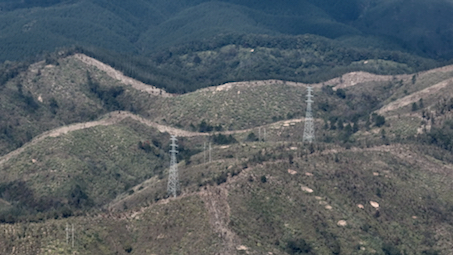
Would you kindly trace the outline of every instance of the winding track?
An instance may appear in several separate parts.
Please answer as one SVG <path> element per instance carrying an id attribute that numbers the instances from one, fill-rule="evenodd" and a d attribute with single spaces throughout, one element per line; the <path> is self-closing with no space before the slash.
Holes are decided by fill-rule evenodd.
<path id="1" fill-rule="evenodd" d="M 139 116 L 133 114 L 129 112 L 122 111 L 118 112 L 116 111 L 108 114 L 103 118 L 99 120 L 95 121 L 74 124 L 57 128 L 43 133 L 37 136 L 27 143 L 21 147 L 7 154 L 0 158 L 0 166 L 10 159 L 20 154 L 27 148 L 49 137 L 58 137 L 67 133 L 79 130 L 93 127 L 98 126 L 106 126 L 116 124 L 127 118 L 131 118 L 144 124 L 157 129 L 161 132 L 167 132 L 173 134 L 177 136 L 185 137 L 202 136 L 206 136 L 210 134 L 204 133 L 192 132 L 167 126 L 161 125 L 145 119 Z"/>
<path id="2" fill-rule="evenodd" d="M 192 132 L 156 123 L 139 116 L 126 111 L 115 111 L 106 115 L 100 120 L 74 124 L 57 128 L 43 133 L 37 136 L 21 147 L 5 155 L 0 158 L 0 166 L 12 158 L 22 153 L 27 148 L 49 137 L 58 137 L 70 132 L 98 126 L 106 126 L 116 124 L 127 118 L 130 118 L 148 126 L 155 128 L 164 134 L 166 132 L 173 135 L 182 137 L 208 136 L 212 134 L 210 133 Z M 217 133 L 221 133 L 225 135 L 248 132 L 255 128 L 250 128 L 250 129 L 216 132 Z M 301 122 L 305 119 L 294 119 L 290 120 L 286 120 L 273 123 L 270 125 L 277 125 L 292 122 Z"/>
<path id="3" fill-rule="evenodd" d="M 403 107 L 419 101 L 421 98 L 425 98 L 431 95 L 434 95 L 443 89 L 452 85 L 453 85 L 453 78 L 450 78 L 421 90 L 413 93 L 405 97 L 399 99 L 386 105 L 377 111 L 378 114 L 383 114 Z"/>
<path id="4" fill-rule="evenodd" d="M 35 144 L 49 137 L 57 137 L 73 131 L 98 126 L 105 126 L 115 124 L 127 118 L 131 118 L 142 123 L 155 128 L 162 132 L 167 132 L 174 135 L 182 137 L 207 136 L 211 134 L 207 133 L 193 132 L 159 124 L 125 111 L 108 113 L 105 118 L 95 121 L 74 124 L 58 128 L 42 133 L 21 147 L 1 157 L 0 158 L 0 166 L 13 157 L 18 155 L 30 146 Z M 125 84 L 130 85 L 136 89 L 150 94 L 156 96 L 169 97 L 174 95 L 152 86 L 143 83 L 126 76 L 122 73 L 107 65 L 95 59 L 82 54 L 75 54 L 73 57 L 86 64 L 94 66 L 104 72 L 111 77 L 116 79 Z M 310 85 L 316 87 L 320 87 L 326 85 L 334 85 L 334 89 L 354 86 L 363 82 L 374 80 L 390 80 L 396 76 L 386 75 L 377 75 L 364 72 L 351 72 L 340 77 L 321 83 Z M 396 101 L 386 107 L 382 108 L 377 112 L 382 113 L 398 107 L 404 106 L 416 100 L 423 94 L 430 93 L 434 90 L 438 90 L 451 84 L 452 78 Z M 282 82 L 291 86 L 308 86 L 308 84 L 293 82 L 286 82 L 275 80 L 269 80 L 267 81 L 257 81 L 229 83 L 210 88 L 205 88 L 205 90 L 219 90 L 228 89 L 234 86 L 257 86 Z M 435 72 L 448 72 L 453 71 L 453 65 L 451 65 L 419 73 L 422 74 L 427 74 Z M 250 129 L 218 132 L 224 134 L 231 134 L 247 132 L 254 128 Z M 281 121 L 273 123 L 273 125 L 281 123 L 294 122 L 300 122 L 305 119 L 295 119 L 288 121 Z M 411 75 L 400 75 L 395 77 L 408 79 Z"/>

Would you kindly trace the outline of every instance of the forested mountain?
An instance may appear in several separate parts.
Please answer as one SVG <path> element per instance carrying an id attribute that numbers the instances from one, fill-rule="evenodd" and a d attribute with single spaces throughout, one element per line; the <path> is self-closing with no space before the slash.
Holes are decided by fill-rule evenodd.
<path id="1" fill-rule="evenodd" d="M 75 45 L 94 46 L 115 51 L 143 55 L 153 54 L 158 50 L 227 33 L 244 34 L 290 35 L 313 34 L 333 39 L 348 46 L 400 50 L 432 58 L 449 59 L 453 52 L 449 46 L 453 38 L 453 32 L 451 32 L 453 4 L 446 0 L 427 1 L 423 0 L 388 0 L 384 1 L 364 0 L 337 1 L 333 0 L 286 0 L 276 3 L 272 1 L 247 1 L 229 0 L 217 1 L 195 0 L 139 0 L 126 2 L 118 0 L 58 0 L 22 1 L 0 0 L 0 60 L 11 60 L 20 59 L 42 51 L 52 51 L 57 47 Z"/>
<path id="2" fill-rule="evenodd" d="M 0 0 L 0 254 L 216 254 L 220 255 L 259 254 L 292 255 L 302 254 L 451 255 L 453 246 L 453 65 L 448 65 L 453 59 L 453 2 L 449 0 L 216 0 Z M 178 137 L 179 188 L 175 198 L 168 193 L 170 138 L 173 134 Z M 313 88 L 312 118 L 315 135 L 314 143 L 304 142 L 307 85 Z"/>
<path id="3" fill-rule="evenodd" d="M 218 85 L 228 82 L 269 79 L 279 79 L 309 83 L 325 81 L 351 71 L 365 71 L 380 74 L 391 74 L 412 73 L 436 67 L 440 63 L 434 60 L 396 51 L 359 48 L 345 46 L 333 40 L 314 35 L 286 36 L 246 35 L 226 34 L 203 40 L 172 47 L 162 50 L 147 57 L 116 53 L 95 48 L 76 47 L 67 52 L 80 52 L 91 56 L 113 66 L 127 75 L 166 90 L 173 93 L 185 93 L 204 87 Z"/>

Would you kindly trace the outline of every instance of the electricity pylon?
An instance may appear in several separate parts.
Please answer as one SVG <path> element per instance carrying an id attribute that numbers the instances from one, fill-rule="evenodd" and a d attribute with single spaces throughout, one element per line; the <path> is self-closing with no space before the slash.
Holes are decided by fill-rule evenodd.
<path id="1" fill-rule="evenodd" d="M 313 98 L 312 91 L 313 93 L 312 87 L 307 87 L 307 101 L 306 99 L 307 104 L 305 122 L 303 138 L 303 142 L 313 143 L 315 139 L 314 126 L 312 110 L 312 103 L 315 102 L 311 99 Z"/>
<path id="2" fill-rule="evenodd" d="M 66 229 L 65 227 L 66 235 L 66 244 L 70 243 L 69 242 L 69 226 L 67 222 L 66 225 Z"/>
<path id="3" fill-rule="evenodd" d="M 262 134 L 261 130 L 261 127 L 259 127 L 259 137 L 258 141 L 262 142 L 260 141 L 263 141 L 263 143 L 266 139 L 266 128 L 263 128 L 263 135 L 260 134 Z"/>
<path id="4" fill-rule="evenodd" d="M 209 144 L 209 163 L 213 162 L 212 161 L 212 152 L 211 141 Z"/>
<path id="5" fill-rule="evenodd" d="M 70 245 L 69 244 L 70 234 L 71 231 L 71 242 L 73 248 L 74 246 L 74 226 L 75 225 L 71 224 L 71 228 L 70 228 L 68 223 L 66 223 L 66 229 L 65 227 L 66 235 L 66 244 Z"/>
<path id="6" fill-rule="evenodd" d="M 72 248 L 74 248 L 74 226 L 75 225 L 71 224 L 72 228 Z"/>
<path id="7" fill-rule="evenodd" d="M 178 170 L 177 166 L 176 153 L 178 153 L 177 149 L 175 149 L 179 146 L 176 144 L 177 138 L 176 140 L 176 136 L 172 135 L 170 141 L 171 139 L 171 147 L 170 154 L 171 152 L 170 167 L 169 174 L 167 191 L 169 195 L 174 195 L 172 196 L 176 197 L 180 187 L 179 186 L 179 181 Z"/>

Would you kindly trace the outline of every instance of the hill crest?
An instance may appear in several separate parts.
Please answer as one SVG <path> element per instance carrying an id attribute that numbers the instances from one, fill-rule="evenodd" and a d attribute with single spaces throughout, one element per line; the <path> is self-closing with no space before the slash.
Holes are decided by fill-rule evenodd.
<path id="1" fill-rule="evenodd" d="M 442 89 L 426 98 L 414 111 L 406 106 L 386 113 L 385 117 L 373 114 L 394 102 L 419 93 L 453 79 L 451 67 L 405 76 L 375 76 L 364 73 L 351 73 L 328 83 L 315 85 L 316 103 L 314 107 L 317 142 L 311 146 L 302 143 L 306 84 L 273 80 L 226 84 L 180 95 L 165 96 L 132 86 L 129 79 L 113 78 L 102 70 L 75 57 L 68 57 L 51 66 L 42 62 L 8 82 L 4 90 L 18 91 L 17 84 L 23 81 L 23 93 L 36 100 L 39 110 L 49 109 L 50 96 L 59 95 L 47 87 L 59 86 L 77 91 L 73 97 L 87 100 L 101 109 L 94 118 L 56 127 L 37 136 L 29 143 L 1 159 L 0 170 L 0 229 L 0 253 L 37 253 L 35 248 L 53 252 L 92 254 L 121 253 L 143 253 L 168 254 L 189 247 L 194 254 L 244 254 L 261 254 L 270 252 L 280 255 L 296 254 L 301 248 L 310 253 L 355 253 L 359 246 L 370 252 L 400 251 L 420 255 L 427 251 L 446 255 L 453 240 L 447 233 L 453 229 L 450 211 L 452 207 L 451 186 L 451 152 L 433 145 L 424 144 L 424 136 L 435 135 L 427 130 L 415 138 L 416 131 L 427 112 L 437 118 L 433 129 L 440 128 L 438 120 L 449 115 L 436 112 L 437 102 L 433 97 L 449 95 Z M 182 193 L 177 199 L 166 199 L 166 177 L 168 170 L 168 147 L 169 133 L 179 134 L 179 164 Z M 67 222 L 76 224 L 78 240 L 74 250 L 64 243 L 64 227 Z M 203 145 L 212 142 L 211 162 L 207 161 Z M 346 114 L 352 111 L 362 115 L 357 120 Z M 236 126 L 225 126 L 225 120 L 232 120 Z M 27 191 L 26 196 L 19 196 L 16 190 Z M 30 235 L 43 230 L 46 234 Z M 429 242 L 418 241 L 429 236 Z M 127 108 L 112 110 L 111 106 Z M 381 98 L 372 98 L 373 92 Z M 33 224 L 24 219 L 33 219 Z"/>

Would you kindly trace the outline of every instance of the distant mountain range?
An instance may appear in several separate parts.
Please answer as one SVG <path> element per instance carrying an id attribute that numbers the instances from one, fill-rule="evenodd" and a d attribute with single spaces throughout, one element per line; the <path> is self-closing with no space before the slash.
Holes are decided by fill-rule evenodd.
<path id="1" fill-rule="evenodd" d="M 275 36 L 311 34 L 323 36 L 349 47 L 360 47 L 402 51 L 426 57 L 445 60 L 453 57 L 453 51 L 450 46 L 453 39 L 453 3 L 446 0 L 387 0 L 383 1 L 369 0 L 313 0 L 255 1 L 226 0 L 222 1 L 190 0 L 138 0 L 134 1 L 108 0 L 60 0 L 22 1 L 0 0 L 0 61 L 21 59 L 45 51 L 53 52 L 56 48 L 75 45 L 99 47 L 112 51 L 144 55 L 149 55 L 168 47 L 211 38 L 220 34 L 263 34 Z"/>

